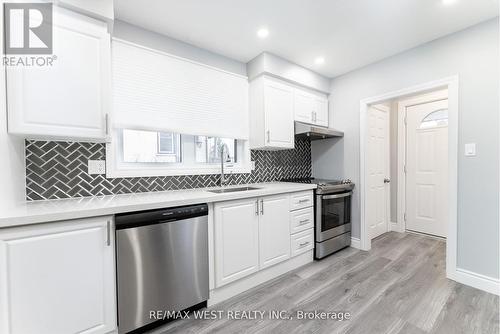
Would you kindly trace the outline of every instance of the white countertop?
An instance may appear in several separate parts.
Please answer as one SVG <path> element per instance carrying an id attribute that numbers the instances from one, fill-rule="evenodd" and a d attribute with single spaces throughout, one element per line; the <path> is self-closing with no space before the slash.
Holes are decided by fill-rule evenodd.
<path id="1" fill-rule="evenodd" d="M 214 188 L 204 188 L 198 189 L 140 193 L 114 195 L 42 201 L 22 202 L 0 213 L 0 228 L 48 222 L 97 216 L 112 215 L 118 213 L 137 211 L 194 204 L 215 202 L 293 192 L 315 189 L 315 184 L 273 182 L 231 186 L 226 188 L 235 188 L 247 186 L 257 187 L 260 189 L 245 191 L 219 194 L 206 191 Z"/>

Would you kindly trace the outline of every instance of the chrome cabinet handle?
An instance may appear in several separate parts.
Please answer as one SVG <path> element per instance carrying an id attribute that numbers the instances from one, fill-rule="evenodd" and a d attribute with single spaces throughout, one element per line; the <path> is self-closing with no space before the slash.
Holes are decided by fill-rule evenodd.
<path id="1" fill-rule="evenodd" d="M 255 214 L 258 215 L 259 215 L 259 201 L 257 198 L 256 203 L 256 209 Z"/>
<path id="2" fill-rule="evenodd" d="M 267 130 L 267 142 L 270 143 L 270 130 Z"/>
<path id="3" fill-rule="evenodd" d="M 109 134 L 109 114 L 106 113 L 105 116 L 105 133 L 107 137 Z"/>
<path id="4" fill-rule="evenodd" d="M 303 247 L 307 246 L 310 242 L 308 240 L 307 242 L 301 243 L 300 242 L 299 247 Z"/>
<path id="5" fill-rule="evenodd" d="M 264 203 L 262 198 L 261 201 L 261 208 L 260 209 L 261 215 L 264 215 Z"/>
<path id="6" fill-rule="evenodd" d="M 384 178 L 384 183 L 390 183 L 391 180 L 388 178 Z"/>
<path id="7" fill-rule="evenodd" d="M 299 225 L 303 225 L 308 223 L 309 221 L 309 219 L 307 219 L 299 221 Z"/>
<path id="8" fill-rule="evenodd" d="M 309 202 L 309 199 L 302 199 L 304 200 L 300 200 L 297 202 L 302 203 Z"/>
<path id="9" fill-rule="evenodd" d="M 109 246 L 111 245 L 111 223 L 108 219 L 107 223 L 106 238 L 107 238 L 106 241 L 106 245 Z"/>
<path id="10" fill-rule="evenodd" d="M 352 192 L 349 192 L 347 193 L 338 194 L 334 195 L 330 195 L 322 196 L 322 199 L 333 199 L 347 197 L 352 195 Z"/>

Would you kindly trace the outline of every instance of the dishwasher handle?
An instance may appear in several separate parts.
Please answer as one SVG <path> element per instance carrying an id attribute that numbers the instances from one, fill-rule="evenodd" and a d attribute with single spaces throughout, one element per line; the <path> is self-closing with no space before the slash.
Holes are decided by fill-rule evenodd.
<path id="1" fill-rule="evenodd" d="M 173 222 L 186 219 L 208 215 L 208 204 L 198 204 L 187 206 L 151 210 L 129 213 L 124 213 L 115 215 L 115 222 L 116 230 L 118 230 L 165 223 Z"/>

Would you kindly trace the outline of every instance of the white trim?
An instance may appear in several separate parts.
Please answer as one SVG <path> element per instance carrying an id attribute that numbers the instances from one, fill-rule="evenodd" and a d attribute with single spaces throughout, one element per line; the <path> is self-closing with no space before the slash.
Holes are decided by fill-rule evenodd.
<path id="1" fill-rule="evenodd" d="M 500 295 L 500 280 L 487 276 L 479 274 L 460 268 L 456 268 L 456 271 L 447 275 L 448 278 L 460 283 L 491 293 L 496 295 Z"/>
<path id="2" fill-rule="evenodd" d="M 441 88 L 448 88 L 449 112 L 448 150 L 449 154 L 449 219 L 446 248 L 446 269 L 447 277 L 452 279 L 457 276 L 457 211 L 458 205 L 457 201 L 458 167 L 458 143 L 459 77 L 457 75 L 402 89 L 373 97 L 367 98 L 360 101 L 360 182 L 359 187 L 360 191 L 361 227 L 361 249 L 366 250 L 371 250 L 371 241 L 368 235 L 365 216 L 365 187 L 365 176 L 366 124 L 368 105 L 382 103 L 395 98 L 399 98 L 416 94 L 428 92 Z"/>
<path id="3" fill-rule="evenodd" d="M 448 90 L 444 89 L 425 94 L 421 94 L 397 102 L 398 108 L 397 112 L 398 122 L 398 129 L 397 146 L 398 154 L 397 169 L 398 177 L 397 216 L 397 229 L 403 233 L 406 229 L 406 222 L 404 219 L 404 215 L 406 211 L 406 175 L 404 171 L 404 167 L 406 162 L 406 126 L 405 119 L 407 116 L 406 109 L 409 107 L 432 102 L 448 99 Z"/>
<path id="4" fill-rule="evenodd" d="M 351 237 L 351 242 L 350 247 L 358 249 L 362 249 L 361 248 L 360 242 L 361 242 L 359 238 Z"/>
<path id="5" fill-rule="evenodd" d="M 390 224 L 390 231 L 394 231 L 396 232 L 403 233 L 404 231 L 405 230 L 401 228 L 401 227 L 397 222 L 391 221 Z"/>

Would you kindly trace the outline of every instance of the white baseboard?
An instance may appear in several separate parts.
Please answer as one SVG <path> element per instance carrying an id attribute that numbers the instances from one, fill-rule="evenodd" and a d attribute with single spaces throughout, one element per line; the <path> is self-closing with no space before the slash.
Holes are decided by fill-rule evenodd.
<path id="1" fill-rule="evenodd" d="M 359 238 L 357 238 L 351 237 L 351 244 L 350 246 L 357 249 L 361 249 L 361 242 Z"/>
<path id="2" fill-rule="evenodd" d="M 450 272 L 447 276 L 448 278 L 460 283 L 497 295 L 500 295 L 500 280 L 487 276 L 475 273 L 464 269 L 456 268 L 455 272 Z"/>
<path id="3" fill-rule="evenodd" d="M 392 222 L 391 220 L 390 225 L 390 231 L 393 231 L 403 233 L 404 231 L 401 224 L 398 224 L 398 222 Z"/>
<path id="4" fill-rule="evenodd" d="M 249 276 L 211 290 L 208 302 L 207 301 L 208 306 L 212 306 L 250 289 L 260 284 L 264 283 L 290 271 L 298 268 L 306 264 L 313 262 L 313 254 L 314 250 L 313 249 L 294 257 L 288 260 L 262 270 Z"/>

